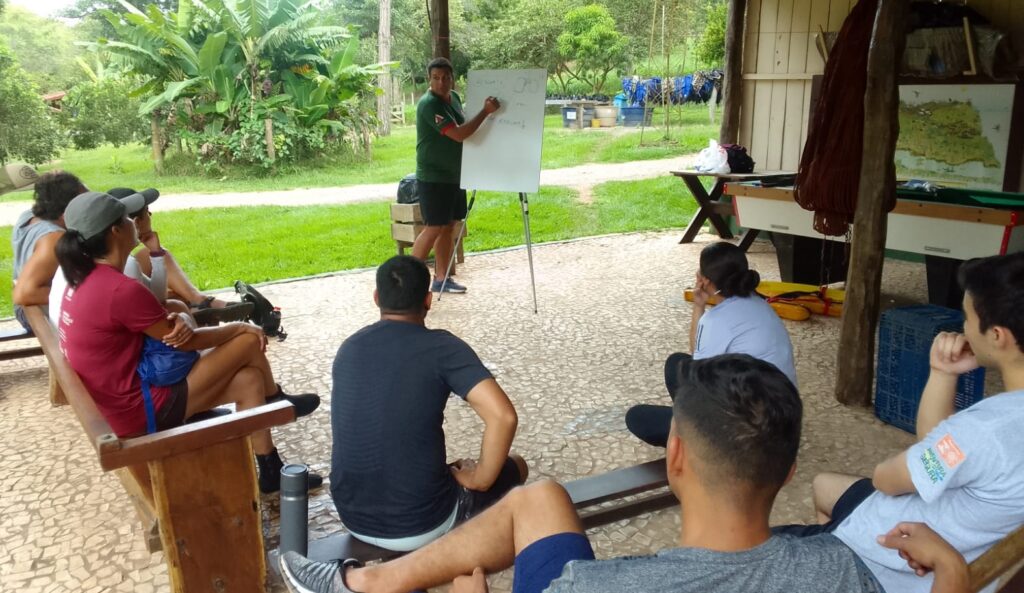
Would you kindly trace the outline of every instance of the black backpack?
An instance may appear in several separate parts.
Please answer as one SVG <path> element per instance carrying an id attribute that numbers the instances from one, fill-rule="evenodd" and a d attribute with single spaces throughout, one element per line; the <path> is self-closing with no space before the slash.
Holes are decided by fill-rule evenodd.
<path id="1" fill-rule="evenodd" d="M 417 203 L 419 200 L 417 179 L 415 173 L 404 176 L 398 185 L 397 199 L 398 203 L 407 204 Z"/>
<path id="2" fill-rule="evenodd" d="M 235 282 L 235 290 L 240 295 L 242 302 L 251 302 L 254 306 L 253 311 L 248 320 L 261 327 L 268 337 L 277 337 L 278 341 L 282 341 L 288 336 L 281 325 L 281 313 L 279 308 L 273 306 L 267 298 L 249 284 L 240 280 Z"/>
<path id="3" fill-rule="evenodd" d="M 740 145 L 734 144 L 722 144 L 721 147 L 726 150 L 729 167 L 731 173 L 752 173 L 754 170 L 755 163 L 748 154 L 746 148 Z"/>

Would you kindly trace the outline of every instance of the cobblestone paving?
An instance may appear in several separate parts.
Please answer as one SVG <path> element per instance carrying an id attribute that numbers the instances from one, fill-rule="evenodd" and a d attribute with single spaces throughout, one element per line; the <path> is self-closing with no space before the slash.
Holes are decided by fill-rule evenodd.
<path id="1" fill-rule="evenodd" d="M 690 312 L 681 292 L 693 279 L 698 251 L 712 238 L 703 234 L 694 245 L 678 245 L 679 231 L 593 238 L 535 248 L 539 314 L 533 314 L 525 251 L 515 250 L 468 257 L 457 278 L 470 287 L 467 295 L 447 295 L 430 311 L 429 326 L 452 330 L 475 348 L 517 405 L 521 421 L 514 448 L 530 462 L 533 476 L 569 480 L 661 457 L 661 452 L 630 437 L 624 427 L 623 414 L 633 403 L 665 401 L 661 367 L 669 352 L 685 349 Z M 48 407 L 45 361 L 34 359 L 0 363 L 0 530 L 0 590 L 33 593 L 64 591 L 106 591 L 163 592 L 169 589 L 162 555 L 146 553 L 139 524 L 114 475 L 102 473 L 70 410 Z M 372 303 L 373 271 L 361 271 L 265 287 L 266 296 L 282 307 L 289 339 L 270 345 L 271 360 L 282 384 L 294 390 L 315 390 L 326 398 L 315 414 L 275 432 L 283 456 L 327 474 L 330 454 L 329 392 L 331 360 L 344 337 L 378 318 Z M 800 385 L 805 404 L 804 438 L 795 479 L 780 494 L 772 518 L 775 523 L 812 520 L 810 481 L 816 472 L 828 469 L 859 473 L 911 443 L 911 436 L 875 420 L 870 411 L 843 407 L 831 397 L 840 321 L 816 317 L 804 322 L 786 322 L 794 343 Z M 599 557 L 652 552 L 675 543 L 679 527 L 678 511 L 671 509 L 600 528 L 590 533 Z M 445 418 L 451 458 L 477 455 L 481 425 L 469 407 L 453 399 Z M 924 265 L 888 260 L 883 283 L 890 304 L 925 300 Z M 311 538 L 342 530 L 326 487 L 311 499 Z M 771 245 L 757 242 L 751 249 L 750 260 L 766 280 L 779 278 Z M 276 500 L 264 498 L 268 548 L 276 544 Z M 493 591 L 510 589 L 508 573 L 491 577 Z M 281 583 L 271 583 L 271 592 L 285 591 Z"/>

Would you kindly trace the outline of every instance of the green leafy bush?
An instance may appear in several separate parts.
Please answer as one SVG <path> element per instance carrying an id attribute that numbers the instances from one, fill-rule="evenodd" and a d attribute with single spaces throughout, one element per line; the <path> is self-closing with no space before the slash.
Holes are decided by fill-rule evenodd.
<path id="1" fill-rule="evenodd" d="M 105 78 L 76 85 L 70 90 L 64 100 L 60 120 L 75 148 L 82 149 L 94 148 L 105 142 L 118 146 L 146 138 L 149 132 L 148 123 L 139 113 L 139 100 L 130 96 L 134 86 L 129 80 L 116 78 Z"/>

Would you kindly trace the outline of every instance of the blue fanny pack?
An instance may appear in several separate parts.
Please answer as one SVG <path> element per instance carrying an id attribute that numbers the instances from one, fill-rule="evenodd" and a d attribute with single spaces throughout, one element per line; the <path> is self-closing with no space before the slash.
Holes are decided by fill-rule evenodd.
<path id="1" fill-rule="evenodd" d="M 186 379 L 193 366 L 200 356 L 198 352 L 179 351 L 161 341 L 145 335 L 143 347 L 137 368 L 137 372 L 141 379 L 143 396 L 147 422 L 147 433 L 156 432 L 156 423 L 155 410 L 150 389 L 151 386 L 170 386 Z"/>

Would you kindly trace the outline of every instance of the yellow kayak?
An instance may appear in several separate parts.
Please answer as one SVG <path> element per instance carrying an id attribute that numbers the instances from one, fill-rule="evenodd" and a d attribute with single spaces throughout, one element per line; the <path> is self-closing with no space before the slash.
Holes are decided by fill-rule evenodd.
<path id="1" fill-rule="evenodd" d="M 818 286 L 776 281 L 762 281 L 756 291 L 769 302 L 780 318 L 800 321 L 808 319 L 811 314 L 826 315 L 841 318 L 846 291 L 837 289 L 822 289 Z M 716 295 L 709 302 L 712 306 L 720 303 L 722 299 Z M 686 300 L 692 302 L 692 289 L 684 292 Z"/>

